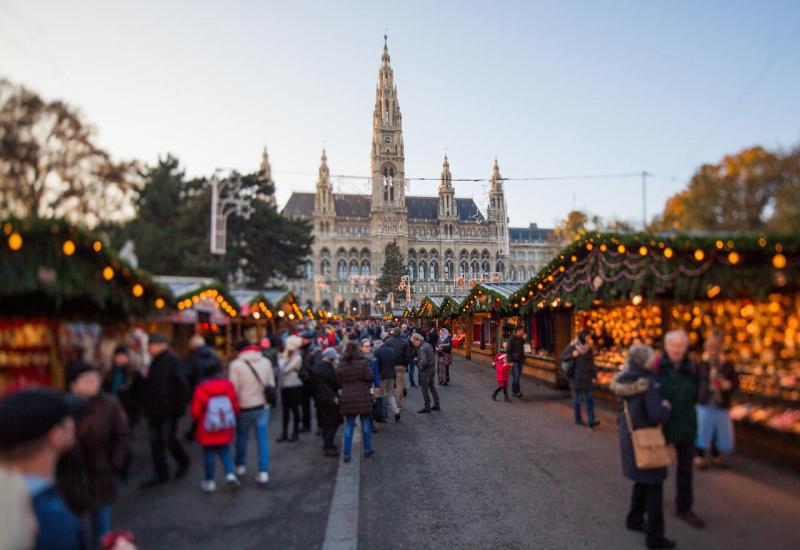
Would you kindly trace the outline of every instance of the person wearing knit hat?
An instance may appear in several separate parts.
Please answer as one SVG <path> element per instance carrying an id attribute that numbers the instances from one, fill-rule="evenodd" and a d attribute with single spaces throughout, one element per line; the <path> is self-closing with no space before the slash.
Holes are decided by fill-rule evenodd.
<path id="1" fill-rule="evenodd" d="M 50 389 L 32 388 L 16 392 L 0 401 L 0 465 L 23 475 L 39 527 L 34 548 L 56 548 L 68 550 L 79 550 L 85 548 L 81 523 L 63 501 L 54 483 L 56 465 L 59 459 L 75 443 L 75 417 L 80 414 L 82 407 L 78 400 Z"/>
<path id="2" fill-rule="evenodd" d="M 338 457 L 338 449 L 335 442 L 337 429 L 342 422 L 342 417 L 339 411 L 337 392 L 339 386 L 336 376 L 336 366 L 339 356 L 335 348 L 327 348 L 319 354 L 319 358 L 310 368 L 310 383 L 316 410 L 317 423 L 323 438 L 323 455 L 329 457 Z"/>

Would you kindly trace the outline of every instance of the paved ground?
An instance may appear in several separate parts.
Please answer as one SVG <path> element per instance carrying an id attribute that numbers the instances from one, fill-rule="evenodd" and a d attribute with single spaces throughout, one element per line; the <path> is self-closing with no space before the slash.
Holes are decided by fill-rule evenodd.
<path id="1" fill-rule="evenodd" d="M 365 548 L 565 548 L 643 548 L 643 537 L 622 528 L 631 484 L 621 476 L 616 429 L 610 407 L 599 415 L 603 423 L 594 433 L 574 425 L 566 397 L 528 381 L 523 382 L 524 401 L 510 404 L 490 399 L 495 371 L 483 364 L 455 362 L 451 385 L 441 389 L 443 413 L 431 415 L 405 414 L 402 425 L 389 425 L 375 442 L 376 455 L 361 464 L 360 547 Z M 745 460 L 737 460 L 735 470 L 697 473 L 696 482 L 696 510 L 709 522 L 706 530 L 696 531 L 673 518 L 674 478 L 671 474 L 665 489 L 667 533 L 684 548 L 796 548 L 800 530 L 800 478 Z M 417 390 L 405 410 L 416 410 L 422 401 Z"/>
<path id="2" fill-rule="evenodd" d="M 141 550 L 224 549 L 228 550 L 308 548 L 319 548 L 325 535 L 328 509 L 333 493 L 338 464 L 336 459 L 321 457 L 321 440 L 312 434 L 302 434 L 298 443 L 275 443 L 275 439 L 279 434 L 280 412 L 270 417 L 270 486 L 264 490 L 254 483 L 256 456 L 253 440 L 250 446 L 250 469 L 241 489 L 234 493 L 219 487 L 216 494 L 209 495 L 200 492 L 199 483 L 203 475 L 200 448 L 195 444 L 187 446 L 193 460 L 191 472 L 183 479 L 158 488 L 145 491 L 138 488 L 139 482 L 150 476 L 149 454 L 144 426 L 138 428 L 136 442 L 137 462 L 134 468 L 134 477 L 115 506 L 112 522 L 114 529 L 131 529 Z M 222 480 L 221 465 L 217 463 L 218 486 Z"/>
<path id="3" fill-rule="evenodd" d="M 417 416 L 422 401 L 418 390 L 413 390 L 406 404 L 402 424 L 382 424 L 374 438 L 375 456 L 360 463 L 359 546 L 364 549 L 404 548 L 642 548 L 642 537 L 622 528 L 631 484 L 621 477 L 613 413 L 607 405 L 598 414 L 603 423 L 594 433 L 573 425 L 566 395 L 523 381 L 524 402 L 492 402 L 489 396 L 494 384 L 493 370 L 482 364 L 459 361 L 453 366 L 452 385 L 441 389 L 443 413 Z M 210 496 L 200 494 L 197 485 L 201 475 L 198 448 L 194 446 L 195 467 L 187 479 L 148 493 L 133 488 L 146 473 L 147 463 L 137 465 L 136 478 L 116 504 L 114 527 L 133 529 L 143 549 L 222 548 L 233 550 L 255 548 L 321 548 L 325 537 L 327 517 L 337 473 L 337 462 L 318 454 L 319 438 L 307 435 L 298 444 L 271 444 L 271 486 L 263 492 L 251 483 L 235 495 L 223 492 Z M 705 531 L 692 530 L 671 516 L 674 480 L 672 473 L 666 485 L 667 532 L 684 548 L 722 549 L 795 548 L 800 532 L 800 477 L 737 457 L 732 470 L 696 474 L 696 510 L 710 523 Z M 276 436 L 278 414 L 272 417 L 271 435 Z"/>

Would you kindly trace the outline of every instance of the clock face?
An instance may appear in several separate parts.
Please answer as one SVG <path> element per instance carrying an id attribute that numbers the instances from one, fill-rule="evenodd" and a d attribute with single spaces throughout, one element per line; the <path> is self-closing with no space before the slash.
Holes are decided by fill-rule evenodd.
<path id="1" fill-rule="evenodd" d="M 384 143 L 389 144 L 392 142 L 392 138 L 390 135 L 386 135 L 383 137 Z"/>

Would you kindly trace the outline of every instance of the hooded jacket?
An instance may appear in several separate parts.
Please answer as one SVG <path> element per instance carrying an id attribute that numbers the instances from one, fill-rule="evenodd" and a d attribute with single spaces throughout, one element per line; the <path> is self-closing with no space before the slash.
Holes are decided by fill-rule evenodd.
<path id="1" fill-rule="evenodd" d="M 624 411 L 624 403 L 627 401 L 632 425 L 634 430 L 642 428 L 655 427 L 669 419 L 670 410 L 662 404 L 662 399 L 659 393 L 659 383 L 656 377 L 649 371 L 642 369 L 631 369 L 614 375 L 610 384 L 610 390 L 618 396 L 619 402 L 618 428 L 623 474 L 626 478 L 638 483 L 662 483 L 667 476 L 667 468 L 660 468 L 644 470 L 637 468 L 634 455 L 633 447 Z"/>

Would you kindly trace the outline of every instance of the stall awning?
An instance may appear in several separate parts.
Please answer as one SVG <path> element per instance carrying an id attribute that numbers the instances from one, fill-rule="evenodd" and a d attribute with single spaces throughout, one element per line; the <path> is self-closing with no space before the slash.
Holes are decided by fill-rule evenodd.
<path id="1" fill-rule="evenodd" d="M 222 311 L 230 317 L 237 317 L 240 308 L 239 303 L 224 284 L 212 278 L 180 276 L 159 275 L 154 277 L 157 282 L 170 290 L 174 298 L 174 305 L 179 311 L 190 310 L 207 313 Z"/>

